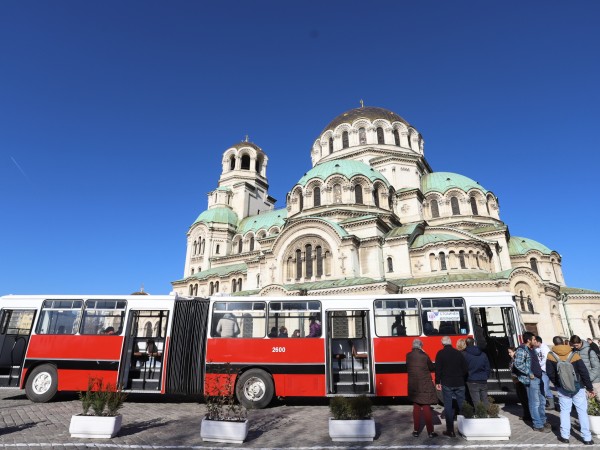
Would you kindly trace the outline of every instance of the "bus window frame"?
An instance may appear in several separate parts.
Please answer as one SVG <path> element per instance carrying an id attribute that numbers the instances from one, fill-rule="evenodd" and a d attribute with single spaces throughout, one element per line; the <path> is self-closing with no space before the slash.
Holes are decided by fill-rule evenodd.
<path id="1" fill-rule="evenodd" d="M 267 331 L 267 314 L 268 302 L 265 300 L 253 300 L 241 301 L 237 300 L 233 301 L 225 300 L 216 300 L 212 305 L 210 316 L 210 338 L 221 339 L 241 339 L 262 339 L 266 337 Z M 225 314 L 230 313 L 231 315 L 231 311 L 263 311 L 264 315 L 262 319 L 264 320 L 264 332 L 262 336 L 242 336 L 242 327 L 239 322 L 245 319 L 243 316 L 239 317 L 236 314 L 235 317 L 240 332 L 241 333 L 234 337 L 221 337 L 216 331 L 219 320 L 224 317 Z M 217 305 L 221 304 L 229 305 L 240 304 L 252 304 L 252 309 L 233 308 L 217 309 Z M 265 306 L 262 308 L 254 308 L 255 303 L 256 304 Z M 251 316 L 253 321 L 260 317 Z M 221 315 L 215 320 L 215 314 Z"/>
<path id="2" fill-rule="evenodd" d="M 415 297 L 408 298 L 394 299 L 378 298 L 374 299 L 372 309 L 373 307 L 373 317 L 375 332 L 375 336 L 388 338 L 409 337 L 417 338 L 423 335 L 423 328 L 422 317 L 421 304 L 419 299 Z M 417 320 L 418 334 L 394 335 L 391 334 L 391 327 L 390 330 L 390 334 L 383 335 L 378 333 L 377 317 L 395 317 L 395 314 L 389 315 L 381 316 L 376 313 L 377 310 L 383 310 L 381 311 L 389 310 L 393 310 L 393 308 L 388 309 L 380 308 L 376 308 L 376 303 L 379 301 L 383 302 L 390 301 L 409 301 L 411 300 L 415 301 L 415 307 L 414 311 L 416 311 L 415 316 Z"/>
<path id="3" fill-rule="evenodd" d="M 44 335 L 55 336 L 59 335 L 72 336 L 80 334 L 80 328 L 82 324 L 84 309 L 84 299 L 45 299 L 40 306 L 37 324 L 35 324 L 35 335 Z M 59 311 L 64 310 L 74 311 L 79 310 L 79 313 L 77 317 L 73 322 L 72 332 L 59 333 L 53 332 L 54 333 L 42 332 L 41 328 L 43 324 L 43 320 L 45 311 Z M 71 302 L 71 308 L 64 306 L 54 306 L 55 302 Z M 72 307 L 75 302 L 80 302 L 79 308 Z M 47 303 L 51 303 L 53 307 L 46 307 Z"/>
<path id="4" fill-rule="evenodd" d="M 272 312 L 275 314 L 290 312 L 298 312 L 305 311 L 309 314 L 304 317 L 310 322 L 311 318 L 316 316 L 321 323 L 323 307 L 322 302 L 318 300 L 274 300 L 267 302 L 268 306 L 266 327 L 266 331 L 270 329 L 271 325 L 270 321 Z M 292 304 L 295 303 L 306 303 L 307 309 L 299 310 L 301 309 L 287 309 L 283 308 L 283 304 Z M 310 309 L 310 303 L 314 303 L 318 305 L 318 311 L 316 310 Z M 272 304 L 281 304 L 281 309 L 277 310 L 272 308 Z M 290 334 L 290 329 L 287 329 L 288 333 L 288 338 L 292 338 L 293 330 Z M 314 337 L 305 336 L 296 337 L 299 338 L 305 338 L 314 339 Z M 270 339 L 279 338 L 277 337 L 270 337 L 267 332 L 266 337 Z M 292 317 L 293 318 L 300 318 L 300 316 Z M 321 330 L 321 337 L 323 335 Z"/>
<path id="5" fill-rule="evenodd" d="M 125 318 L 128 305 L 127 300 L 123 299 L 85 299 L 84 304 L 83 313 L 80 324 L 79 334 L 87 336 L 118 336 L 122 335 L 125 328 Z M 94 316 L 97 317 L 120 317 L 119 329 L 114 330 L 114 334 L 107 334 L 101 331 L 94 333 L 84 333 L 85 327 L 86 315 L 88 310 L 97 311 L 121 311 L 120 316 L 115 315 L 113 316 Z M 91 302 L 95 302 L 95 304 L 102 302 L 105 303 L 109 302 L 115 304 L 114 308 L 95 307 L 90 307 L 87 305 Z M 116 307 L 120 303 L 124 304 L 122 308 Z M 103 325 L 99 330 L 106 329 Z"/>
<path id="6" fill-rule="evenodd" d="M 422 303 L 426 301 L 452 300 L 454 304 L 454 300 L 462 300 L 463 304 L 462 309 L 464 316 L 464 321 L 466 324 L 466 328 L 464 333 L 443 333 L 438 330 L 436 333 L 430 334 L 425 334 L 425 336 L 460 336 L 467 335 L 471 332 L 470 315 L 469 316 L 470 311 L 467 307 L 467 302 L 464 297 L 456 296 L 451 296 L 447 297 L 424 297 L 419 299 L 419 303 L 421 311 L 422 332 L 425 333 L 425 322 L 423 321 L 424 313 L 430 310 L 456 310 L 459 308 L 454 306 L 450 307 L 425 307 Z"/>

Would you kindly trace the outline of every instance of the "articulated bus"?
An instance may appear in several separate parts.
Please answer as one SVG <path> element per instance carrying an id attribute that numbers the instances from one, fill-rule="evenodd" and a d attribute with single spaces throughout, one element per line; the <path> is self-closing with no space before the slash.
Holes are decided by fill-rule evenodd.
<path id="1" fill-rule="evenodd" d="M 235 376 L 235 394 L 243 406 L 258 408 L 266 407 L 274 397 L 357 395 L 400 397 L 407 395 L 406 357 L 416 337 L 423 341 L 423 348 L 434 361 L 443 336 L 450 336 L 453 341 L 471 336 L 487 355 L 493 369 L 490 390 L 491 395 L 506 395 L 512 388 L 507 347 L 518 345 L 523 328 L 513 297 L 508 293 L 462 293 L 456 294 L 341 296 L 229 297 L 193 298 L 174 295 L 92 296 L 0 296 L 0 387 L 24 389 L 29 399 L 35 402 L 50 401 L 58 391 L 86 391 L 90 378 L 97 378 L 130 392 L 201 394 L 227 369 Z"/>

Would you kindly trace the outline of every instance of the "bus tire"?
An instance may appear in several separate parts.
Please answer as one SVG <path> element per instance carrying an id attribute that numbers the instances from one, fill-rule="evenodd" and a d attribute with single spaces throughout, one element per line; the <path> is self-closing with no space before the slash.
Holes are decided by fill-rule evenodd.
<path id="1" fill-rule="evenodd" d="M 56 395 L 58 387 L 58 377 L 56 368 L 52 365 L 46 364 L 35 367 L 27 378 L 25 389 L 26 395 L 32 402 L 42 403 L 50 401 Z"/>
<path id="2" fill-rule="evenodd" d="M 271 376 L 264 371 L 259 369 L 250 369 L 240 375 L 236 385 L 236 396 L 240 404 L 246 408 L 251 409 L 260 409 L 265 407 L 272 401 L 274 394 L 274 384 Z"/>

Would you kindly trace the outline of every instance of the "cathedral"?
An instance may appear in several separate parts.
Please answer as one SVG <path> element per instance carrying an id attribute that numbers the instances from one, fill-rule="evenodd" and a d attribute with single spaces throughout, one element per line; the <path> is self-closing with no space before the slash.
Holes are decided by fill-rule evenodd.
<path id="1" fill-rule="evenodd" d="M 189 228 L 183 278 L 172 282 L 174 291 L 182 295 L 207 296 L 219 293 L 242 296 L 301 295 L 383 295 L 391 293 L 432 292 L 458 294 L 469 291 L 507 291 L 513 293 L 526 328 L 541 335 L 547 342 L 553 335 L 600 337 L 600 292 L 567 287 L 562 273 L 562 259 L 559 253 L 528 237 L 511 236 L 508 225 L 500 218 L 499 200 L 495 193 L 471 179 L 456 173 L 433 171 L 425 157 L 424 139 L 417 129 L 394 112 L 382 108 L 366 106 L 350 110 L 334 118 L 315 139 L 311 149 L 312 169 L 300 176 L 287 195 L 284 208 L 275 208 L 275 199 L 268 194 L 267 170 L 269 158 L 259 146 L 250 142 L 239 142 L 224 151 L 218 186 L 208 194 L 208 206 Z"/>

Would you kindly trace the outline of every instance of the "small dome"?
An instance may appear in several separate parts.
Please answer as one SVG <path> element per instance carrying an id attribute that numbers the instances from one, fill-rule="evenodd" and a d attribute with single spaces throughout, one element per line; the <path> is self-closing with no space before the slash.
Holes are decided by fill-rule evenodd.
<path id="1" fill-rule="evenodd" d="M 341 175 L 349 179 L 357 175 L 363 175 L 372 182 L 376 180 L 381 180 L 385 185 L 389 187 L 390 183 L 381 173 L 364 163 L 352 160 L 332 160 L 317 165 L 310 170 L 296 183 L 303 186 L 314 178 L 325 180 L 332 175 L 336 174 Z"/>
<path id="2" fill-rule="evenodd" d="M 545 255 L 549 255 L 553 252 L 549 248 L 538 242 L 531 239 L 520 237 L 515 236 L 511 236 L 508 244 L 509 248 L 509 252 L 510 256 L 516 256 L 528 254 L 527 253 L 532 250 L 536 250 L 540 252 Z"/>
<path id="3" fill-rule="evenodd" d="M 341 114 L 335 118 L 324 128 L 323 132 L 332 129 L 334 129 L 341 124 L 346 123 L 350 124 L 359 119 L 363 118 L 372 122 L 377 119 L 383 119 L 388 121 L 391 123 L 396 122 L 400 122 L 408 126 L 410 125 L 401 117 L 395 113 L 386 109 L 377 107 L 362 107 L 360 108 L 352 109 Z"/>
<path id="4" fill-rule="evenodd" d="M 429 234 L 421 235 L 417 236 L 411 245 L 411 248 L 420 248 L 430 244 L 439 243 L 443 243 L 451 241 L 464 240 L 468 240 L 465 238 L 443 233 L 436 233 L 434 234 Z"/>
<path id="5" fill-rule="evenodd" d="M 421 185 L 422 193 L 426 194 L 430 192 L 435 192 L 444 193 L 452 188 L 457 188 L 465 192 L 467 192 L 472 189 L 477 189 L 481 191 L 485 194 L 488 192 L 485 188 L 475 181 L 467 177 L 455 173 L 445 172 L 435 172 L 423 176 L 421 180 Z"/>
<path id="6" fill-rule="evenodd" d="M 194 223 L 195 224 L 201 222 L 208 224 L 209 223 L 218 223 L 227 224 L 231 225 L 236 226 L 238 222 L 238 217 L 236 213 L 231 209 L 227 207 L 215 207 L 217 208 L 212 208 L 205 211 L 200 214 Z"/>

